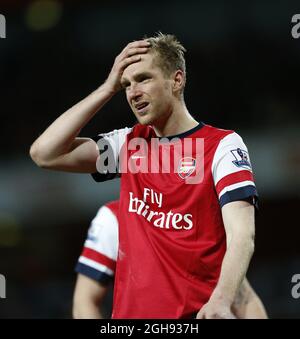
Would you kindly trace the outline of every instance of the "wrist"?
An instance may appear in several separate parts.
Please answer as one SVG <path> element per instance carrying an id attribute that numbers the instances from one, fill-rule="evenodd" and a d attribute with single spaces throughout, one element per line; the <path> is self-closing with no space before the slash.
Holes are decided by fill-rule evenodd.
<path id="1" fill-rule="evenodd" d="M 218 303 L 229 305 L 232 305 L 235 299 L 235 294 L 231 291 L 224 291 L 226 290 L 216 288 L 212 294 L 210 298 L 210 300 L 212 300 Z"/>
<path id="2" fill-rule="evenodd" d="M 106 92 L 108 96 L 114 96 L 120 89 L 120 88 L 115 86 L 111 84 L 106 80 L 98 89 L 99 90 L 105 91 L 105 94 Z"/>

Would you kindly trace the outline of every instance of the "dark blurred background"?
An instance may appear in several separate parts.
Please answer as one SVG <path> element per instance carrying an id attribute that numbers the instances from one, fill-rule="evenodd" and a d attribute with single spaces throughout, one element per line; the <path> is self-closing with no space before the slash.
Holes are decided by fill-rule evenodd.
<path id="1" fill-rule="evenodd" d="M 1 123 L 0 194 L 0 273 L 6 277 L 6 299 L 0 299 L 0 318 L 71 318 L 71 301 L 75 278 L 74 268 L 91 219 L 101 204 L 118 197 L 119 181 L 96 184 L 89 175 L 57 173 L 36 168 L 28 154 L 31 143 L 55 118 L 92 91 L 105 80 L 116 56 L 128 42 L 159 31 L 175 34 L 187 49 L 187 83 L 185 97 L 188 108 L 197 119 L 219 127 L 233 129 L 242 135 L 249 149 L 260 195 L 260 209 L 257 216 L 256 251 L 249 271 L 248 278 L 265 304 L 271 318 L 300 318 L 300 299 L 294 299 L 291 294 L 293 274 L 300 274 L 300 224 L 299 220 L 300 196 L 300 40 L 292 38 L 292 16 L 300 11 L 299 1 L 222 1 L 218 0 L 190 1 L 169 0 L 165 1 L 69 1 L 47 0 L 34 1 L 0 0 L 0 14 L 5 14 L 7 26 L 6 39 L 0 39 L 0 101 Z M 119 93 L 92 121 L 80 134 L 85 136 L 133 125 L 135 121 L 123 93 Z"/>

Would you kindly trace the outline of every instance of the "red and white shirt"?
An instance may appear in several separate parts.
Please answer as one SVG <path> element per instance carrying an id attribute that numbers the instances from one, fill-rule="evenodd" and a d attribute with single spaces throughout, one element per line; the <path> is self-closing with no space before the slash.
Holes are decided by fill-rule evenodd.
<path id="1" fill-rule="evenodd" d="M 117 218 L 119 206 L 119 201 L 113 201 L 102 206 L 98 211 L 89 228 L 87 238 L 85 241 L 83 249 L 75 268 L 76 272 L 87 276 L 104 284 L 110 281 L 114 276 L 118 250 L 118 218 Z"/>
<path id="2" fill-rule="evenodd" d="M 116 165 L 120 162 L 121 173 L 113 173 L 113 164 L 108 160 L 106 164 L 110 163 L 109 169 L 92 175 L 98 182 L 121 174 L 121 186 L 119 212 L 119 251 L 116 269 L 113 314 L 112 318 L 192 318 L 208 300 L 217 283 L 226 247 L 226 237 L 220 208 L 229 202 L 246 199 L 254 203 L 257 195 L 247 149 L 241 137 L 233 131 L 224 130 L 200 123 L 196 128 L 172 138 L 158 139 L 152 127 L 137 125 L 130 129 L 118 130 L 98 136 L 98 144 L 102 159 L 111 151 Z M 163 161 L 170 158 L 169 164 Z M 155 142 L 159 139 L 159 147 Z"/>

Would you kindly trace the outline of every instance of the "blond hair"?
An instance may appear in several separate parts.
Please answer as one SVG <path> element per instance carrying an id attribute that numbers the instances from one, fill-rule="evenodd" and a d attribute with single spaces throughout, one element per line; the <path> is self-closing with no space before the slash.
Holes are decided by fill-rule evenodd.
<path id="1" fill-rule="evenodd" d="M 161 68 L 165 75 L 169 77 L 173 73 L 180 69 L 184 74 L 184 78 L 186 78 L 186 66 L 185 61 L 184 54 L 186 50 L 176 37 L 174 35 L 166 34 L 159 32 L 153 37 L 144 37 L 151 45 L 150 50 L 157 54 L 157 58 L 153 61 Z"/>

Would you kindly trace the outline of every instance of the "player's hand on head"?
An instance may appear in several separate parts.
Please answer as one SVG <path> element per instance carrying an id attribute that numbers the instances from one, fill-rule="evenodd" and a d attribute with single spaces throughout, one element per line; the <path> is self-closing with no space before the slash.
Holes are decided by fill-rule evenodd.
<path id="1" fill-rule="evenodd" d="M 120 80 L 124 71 L 129 65 L 137 62 L 141 60 L 141 55 L 147 53 L 148 49 L 149 51 L 150 43 L 146 40 L 140 40 L 129 43 L 115 59 L 113 66 L 107 79 L 105 83 L 110 87 L 113 92 L 118 92 L 122 88 Z"/>
<path id="2" fill-rule="evenodd" d="M 235 315 L 232 313 L 230 305 L 229 305 L 222 303 L 218 303 L 214 301 L 210 301 L 204 305 L 203 306 L 197 314 L 196 319 L 237 319 Z"/>

